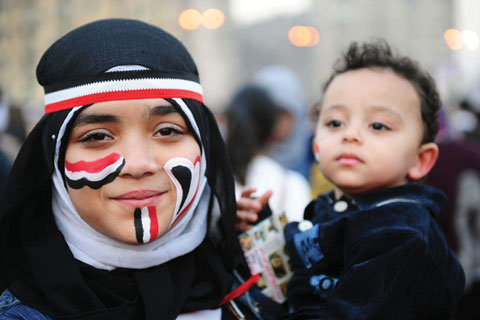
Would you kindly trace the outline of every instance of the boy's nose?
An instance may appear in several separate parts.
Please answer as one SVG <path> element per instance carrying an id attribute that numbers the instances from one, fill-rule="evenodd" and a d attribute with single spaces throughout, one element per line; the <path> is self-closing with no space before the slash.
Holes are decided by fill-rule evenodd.
<path id="1" fill-rule="evenodd" d="M 125 165 L 121 172 L 120 171 L 120 176 L 127 177 L 138 178 L 155 174 L 159 169 L 159 164 L 157 163 L 153 148 L 146 142 L 141 139 L 137 139 L 137 141 L 132 141 L 132 143 L 125 144 L 123 147 L 123 155 L 125 159 Z"/>
<path id="2" fill-rule="evenodd" d="M 361 135 L 360 131 L 358 127 L 354 125 L 350 125 L 345 128 L 342 142 L 350 142 L 357 143 L 361 142 Z"/>

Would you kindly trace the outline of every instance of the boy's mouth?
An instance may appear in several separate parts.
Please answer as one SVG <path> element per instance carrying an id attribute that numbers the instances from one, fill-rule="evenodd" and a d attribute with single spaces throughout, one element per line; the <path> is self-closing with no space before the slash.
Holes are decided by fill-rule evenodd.
<path id="1" fill-rule="evenodd" d="M 355 165 L 359 163 L 362 163 L 363 161 L 355 155 L 351 153 L 342 153 L 338 158 L 337 156 L 336 161 L 342 165 L 349 166 Z"/>

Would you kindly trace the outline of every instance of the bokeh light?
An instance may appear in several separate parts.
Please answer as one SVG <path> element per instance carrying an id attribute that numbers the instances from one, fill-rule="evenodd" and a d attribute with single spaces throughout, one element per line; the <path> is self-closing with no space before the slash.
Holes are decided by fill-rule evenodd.
<path id="1" fill-rule="evenodd" d="M 463 30 L 461 33 L 461 37 L 466 48 L 470 50 L 475 50 L 479 47 L 480 41 L 479 36 L 476 31 L 470 30 Z"/>
<path id="2" fill-rule="evenodd" d="M 212 8 L 205 11 L 202 16 L 202 24 L 205 28 L 210 29 L 216 29 L 223 25 L 224 21 L 225 21 L 225 17 L 224 13 L 220 10 L 215 8 Z"/>
<path id="3" fill-rule="evenodd" d="M 317 30 L 313 27 L 309 26 L 294 26 L 289 30 L 288 35 L 289 40 L 294 46 L 305 47 L 312 47 L 319 43 L 319 34 Z"/>
<path id="4" fill-rule="evenodd" d="M 450 49 L 455 50 L 459 50 L 461 49 L 463 45 L 462 36 L 461 32 L 455 29 L 447 29 L 444 34 L 444 38 L 446 42 Z"/>
<path id="5" fill-rule="evenodd" d="M 200 27 L 200 26 L 202 22 L 202 14 L 198 11 L 194 9 L 187 9 L 182 12 L 179 17 L 178 22 L 181 27 L 182 28 L 186 30 L 194 30 Z"/>
<path id="6" fill-rule="evenodd" d="M 311 47 L 315 46 L 319 42 L 320 38 L 319 33 L 314 27 L 308 26 L 307 28 L 309 29 L 311 36 L 311 40 L 308 46 Z"/>

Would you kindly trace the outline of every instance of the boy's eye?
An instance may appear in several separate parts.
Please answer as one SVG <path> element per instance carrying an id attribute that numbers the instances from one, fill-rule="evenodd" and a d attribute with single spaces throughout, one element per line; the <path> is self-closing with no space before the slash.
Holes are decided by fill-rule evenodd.
<path id="1" fill-rule="evenodd" d="M 330 127 L 338 127 L 342 126 L 342 122 L 338 120 L 331 120 L 327 122 L 327 126 Z"/>
<path id="2" fill-rule="evenodd" d="M 391 129 L 387 126 L 383 124 L 378 122 L 375 122 L 370 125 L 370 126 L 372 129 L 381 131 L 384 130 L 389 130 Z"/>

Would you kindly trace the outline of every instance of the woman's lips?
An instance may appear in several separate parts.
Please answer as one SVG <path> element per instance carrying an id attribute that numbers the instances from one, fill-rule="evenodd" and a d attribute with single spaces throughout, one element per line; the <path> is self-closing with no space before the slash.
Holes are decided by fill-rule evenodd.
<path id="1" fill-rule="evenodd" d="M 113 198 L 113 200 L 117 201 L 125 205 L 136 208 L 155 206 L 160 198 L 163 194 L 163 192 L 156 191 L 150 190 L 141 190 L 129 192 Z"/>

